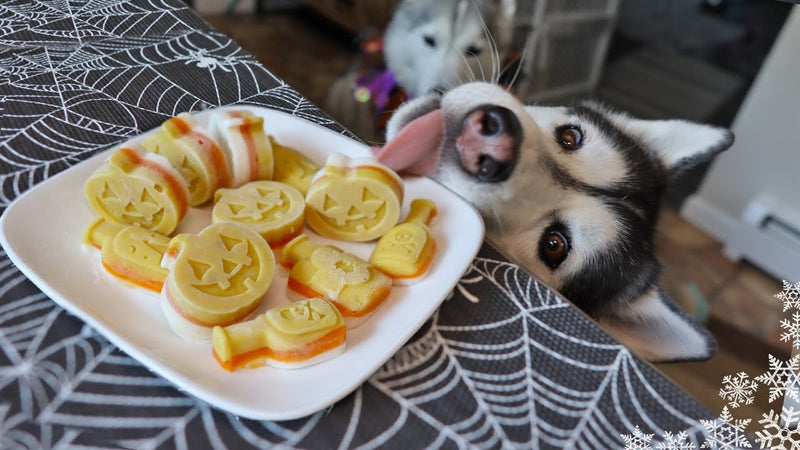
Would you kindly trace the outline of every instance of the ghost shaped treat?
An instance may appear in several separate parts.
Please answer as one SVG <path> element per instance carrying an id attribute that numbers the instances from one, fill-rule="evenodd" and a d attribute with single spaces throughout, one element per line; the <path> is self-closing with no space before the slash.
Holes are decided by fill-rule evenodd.
<path id="1" fill-rule="evenodd" d="M 286 244 L 281 253 L 280 261 L 283 266 L 290 269 L 288 284 L 289 289 L 307 297 L 320 297 L 332 302 L 342 314 L 349 328 L 353 328 L 363 323 L 384 301 L 391 291 L 392 279 L 366 261 L 350 253 L 331 245 L 324 245 L 313 242 L 304 233 Z"/>

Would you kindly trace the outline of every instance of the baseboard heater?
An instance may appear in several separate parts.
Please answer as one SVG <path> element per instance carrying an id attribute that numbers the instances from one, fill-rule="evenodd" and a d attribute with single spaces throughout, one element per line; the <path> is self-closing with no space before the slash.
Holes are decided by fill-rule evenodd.
<path id="1" fill-rule="evenodd" d="M 749 202 L 739 218 L 731 217 L 714 205 L 695 195 L 691 197 L 684 207 L 682 215 L 724 243 L 724 253 L 727 258 L 736 261 L 745 259 L 767 272 L 777 279 L 792 282 L 800 282 L 800 211 L 772 195 L 761 194 Z"/>

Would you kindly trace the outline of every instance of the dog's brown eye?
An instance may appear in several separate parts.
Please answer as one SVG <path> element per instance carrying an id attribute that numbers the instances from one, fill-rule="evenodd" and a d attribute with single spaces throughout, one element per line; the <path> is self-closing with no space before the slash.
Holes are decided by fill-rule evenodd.
<path id="1" fill-rule="evenodd" d="M 570 249 L 569 241 L 565 233 L 556 229 L 549 229 L 541 238 L 539 249 L 540 257 L 545 264 L 551 269 L 557 268 L 566 258 Z"/>
<path id="2" fill-rule="evenodd" d="M 435 47 L 436 46 L 436 42 L 434 38 L 433 37 L 429 35 L 425 35 L 423 39 L 424 39 L 425 44 L 431 47 Z"/>
<path id="3" fill-rule="evenodd" d="M 483 50 L 475 46 L 471 46 L 466 49 L 465 54 L 467 57 L 474 56 L 479 56 L 482 51 Z"/>
<path id="4" fill-rule="evenodd" d="M 581 129 L 574 125 L 566 125 L 559 127 L 556 131 L 556 137 L 560 145 L 566 150 L 575 150 L 581 147 L 583 140 L 583 135 Z"/>

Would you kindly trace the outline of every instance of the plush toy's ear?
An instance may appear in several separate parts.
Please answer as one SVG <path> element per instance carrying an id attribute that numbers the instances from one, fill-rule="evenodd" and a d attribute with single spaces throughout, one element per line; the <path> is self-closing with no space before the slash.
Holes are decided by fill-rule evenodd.
<path id="1" fill-rule="evenodd" d="M 628 119 L 622 122 L 629 133 L 640 138 L 647 148 L 654 152 L 668 170 L 671 177 L 702 162 L 706 161 L 731 146 L 734 140 L 734 134 L 727 129 L 681 120 L 650 120 Z"/>
<path id="2" fill-rule="evenodd" d="M 601 326 L 615 338 L 645 359 L 655 362 L 699 361 L 710 359 L 716 352 L 716 344 L 712 336 L 697 324 L 685 313 L 658 287 L 655 287 L 634 301 L 620 306 L 612 314 L 598 320 Z"/>

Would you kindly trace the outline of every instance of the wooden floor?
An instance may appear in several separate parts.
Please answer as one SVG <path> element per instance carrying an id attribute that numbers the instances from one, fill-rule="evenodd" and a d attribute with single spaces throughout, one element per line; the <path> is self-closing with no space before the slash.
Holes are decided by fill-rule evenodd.
<path id="1" fill-rule="evenodd" d="M 665 210 L 658 227 L 657 254 L 664 267 L 663 280 L 665 290 L 691 313 L 700 317 L 709 316 L 705 323 L 719 342 L 719 354 L 708 362 L 696 363 L 662 364 L 657 367 L 716 414 L 720 412 L 724 403 L 718 394 L 724 376 L 746 371 L 751 379 L 765 372 L 768 367 L 768 353 L 786 358 L 791 347 L 779 341 L 782 311 L 775 294 L 781 291 L 781 283 L 748 264 L 730 262 L 723 257 L 721 244 L 682 219 L 675 211 Z M 230 36 L 274 73 L 286 81 L 311 101 L 320 104 L 328 85 L 351 65 L 356 49 L 351 36 L 305 10 L 264 15 L 216 16 L 204 17 L 217 29 Z M 767 392 L 761 392 L 753 405 L 737 409 L 736 418 L 752 417 L 754 424 L 761 416 L 761 412 L 781 408 L 777 402 L 770 404 L 766 402 Z"/>

